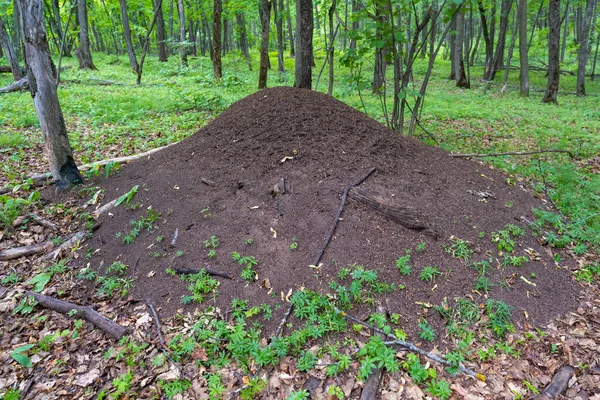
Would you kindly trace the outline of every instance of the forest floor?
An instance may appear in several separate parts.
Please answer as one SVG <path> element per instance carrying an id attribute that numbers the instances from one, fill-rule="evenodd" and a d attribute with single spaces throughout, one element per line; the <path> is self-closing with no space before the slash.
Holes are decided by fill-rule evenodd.
<path id="1" fill-rule="evenodd" d="M 480 110 L 476 104 L 487 94 L 441 93 L 428 110 L 427 125 L 445 148 L 472 152 L 538 149 L 553 146 L 578 151 L 576 162 L 557 152 L 523 160 L 499 157 L 489 164 L 452 156 L 446 151 L 411 137 L 399 136 L 363 114 L 321 93 L 285 88 L 267 89 L 236 102 L 213 121 L 212 117 L 236 99 L 194 93 L 195 108 L 186 111 L 181 103 L 152 116 L 156 100 L 168 108 L 170 88 L 153 86 L 152 80 L 145 89 L 162 97 L 148 100 L 131 88 L 108 88 L 119 104 L 94 103 L 96 109 L 67 102 L 65 116 L 74 134 L 75 153 L 82 163 L 142 151 L 190 136 L 172 147 L 126 165 L 89 169 L 87 184 L 72 194 L 55 197 L 52 187 L 42 190 L 40 198 L 25 183 L 9 198 L 35 196 L 18 204 L 3 200 L 4 229 L 0 250 L 52 240 L 54 246 L 73 233 L 94 226 L 87 240 L 47 262 L 35 257 L 0 262 L 0 349 L 0 394 L 24 398 L 224 398 L 228 397 L 303 398 L 360 398 L 366 377 L 380 362 L 386 371 L 379 386 L 379 398 L 526 398 L 542 392 L 562 365 L 573 365 L 576 375 L 568 381 L 567 398 L 600 399 L 600 335 L 599 258 L 593 238 L 573 239 L 582 232 L 593 236 L 595 225 L 565 225 L 555 213 L 556 202 L 570 220 L 594 221 L 594 173 L 598 172 L 597 126 L 591 100 L 569 113 L 566 105 L 528 117 L 542 105 L 512 100 L 510 118 L 507 109 Z M 23 115 L 5 114 L 6 142 L 1 155 L 6 174 L 3 184 L 45 169 L 36 126 L 28 127 Z M 30 288 L 75 304 L 89 305 L 130 330 L 131 335 L 117 343 L 88 323 L 27 303 L 22 291 Z M 375 326 L 448 361 L 449 367 L 394 346 L 387 348 L 368 326 Z M 376 170 L 351 191 L 332 240 L 316 262 L 345 189 L 372 168 Z M 74 86 L 64 96 L 111 96 L 66 75 Z M 181 268 L 206 268 L 234 277 L 177 274 Z M 92 211 L 121 196 L 124 202 L 96 219 Z M 487 377 L 485 382 L 457 370 L 459 364 Z M 445 100 L 451 100 L 456 109 L 435 113 Z M 28 99 L 25 94 L 2 109 L 17 108 Z M 113 122 L 105 121 L 103 107 L 114 109 Z M 192 136 L 192 125 L 202 125 L 212 122 Z M 569 195 L 581 198 L 576 212 Z M 243 85 L 232 78 L 222 84 Z M 534 117 L 535 128 L 522 121 Z M 371 114 L 376 101 L 366 101 Z M 44 217 L 43 226 L 30 213 Z M 536 128 L 552 132 L 532 134 Z"/>

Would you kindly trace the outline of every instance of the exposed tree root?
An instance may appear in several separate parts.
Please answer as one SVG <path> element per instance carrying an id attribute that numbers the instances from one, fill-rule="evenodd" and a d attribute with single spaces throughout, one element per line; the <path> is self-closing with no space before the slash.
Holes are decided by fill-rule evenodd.
<path id="1" fill-rule="evenodd" d="M 120 325 L 108 318 L 95 311 L 92 307 L 76 305 L 76 304 L 60 300 L 37 293 L 29 291 L 25 291 L 25 296 L 33 296 L 40 306 L 59 312 L 62 314 L 67 315 L 73 318 L 81 318 L 91 323 L 112 338 L 116 340 L 120 340 L 124 336 L 128 334 L 128 329 Z"/>

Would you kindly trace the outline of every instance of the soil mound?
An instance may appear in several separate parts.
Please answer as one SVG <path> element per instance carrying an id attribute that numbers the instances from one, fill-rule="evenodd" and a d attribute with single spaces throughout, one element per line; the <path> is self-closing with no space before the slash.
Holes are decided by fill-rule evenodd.
<path id="1" fill-rule="evenodd" d="M 544 206 L 521 186 L 507 184 L 505 175 L 473 161 L 449 157 L 447 152 L 398 135 L 363 114 L 326 95 L 312 91 L 281 87 L 260 91 L 236 103 L 195 135 L 153 156 L 122 167 L 120 173 L 99 183 L 106 189 L 106 201 L 118 197 L 137 184 L 141 187 L 133 202 L 143 206 L 134 210 L 120 206 L 102 220 L 102 226 L 94 235 L 90 246 L 102 249 L 92 261 L 92 266 L 109 265 L 117 259 L 129 265 L 135 281 L 132 296 L 153 301 L 163 315 L 171 315 L 181 308 L 192 310 L 195 306 L 182 306 L 181 295 L 189 294 L 187 284 L 165 272 L 166 267 L 209 268 L 234 274 L 235 280 L 220 279 L 219 295 L 206 302 L 228 311 L 232 298 L 249 299 L 249 305 L 280 303 L 280 294 L 303 287 L 326 290 L 341 268 L 356 263 L 378 271 L 379 280 L 405 286 L 384 297 L 388 311 L 400 314 L 409 327 L 425 312 L 422 303 L 439 304 L 445 298 L 467 296 L 483 303 L 486 296 L 473 290 L 477 272 L 465 262 L 453 257 L 442 247 L 451 243 L 451 236 L 469 241 L 474 252 L 473 260 L 493 259 L 489 276 L 493 285 L 488 296 L 504 300 L 515 308 L 513 315 L 522 319 L 526 310 L 531 323 L 543 323 L 575 306 L 576 289 L 567 271 L 559 268 L 531 234 L 517 239 L 514 255 L 529 257 L 522 267 L 500 266 L 503 259 L 491 237 L 510 223 L 526 228 L 519 218 L 533 219 L 531 208 Z M 328 233 L 344 188 L 373 167 L 377 169 L 347 202 L 334 237 L 324 254 L 320 269 L 309 267 Z M 153 232 L 143 231 L 132 244 L 123 244 L 122 235 L 131 229 L 130 221 L 144 216 L 149 206 L 161 213 Z M 241 267 L 231 257 L 232 251 L 258 259 L 258 280 L 250 283 L 240 278 Z M 412 274 L 401 277 L 394 262 L 409 248 L 411 253 Z M 382 200 L 389 206 L 387 216 L 360 201 L 360 196 Z M 435 266 L 443 273 L 433 282 L 422 281 L 419 276 L 424 266 Z M 415 226 L 392 219 L 394 209 L 417 215 Z M 212 259 L 204 242 L 212 236 L 220 238 Z M 272 321 L 276 327 L 285 307 L 277 310 Z M 179 235 L 175 248 L 169 245 L 176 229 Z"/>

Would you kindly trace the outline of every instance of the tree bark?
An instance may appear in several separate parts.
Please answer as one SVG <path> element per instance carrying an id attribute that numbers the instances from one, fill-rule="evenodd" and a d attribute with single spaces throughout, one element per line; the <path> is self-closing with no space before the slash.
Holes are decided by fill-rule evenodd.
<path id="1" fill-rule="evenodd" d="M 591 20 L 593 12 L 594 2 L 595 0 L 587 0 L 585 14 L 583 18 L 578 61 L 577 85 L 576 90 L 577 96 L 586 96 L 585 85 L 585 73 L 586 65 L 588 61 L 590 53 L 589 42 L 589 36 Z"/>
<path id="2" fill-rule="evenodd" d="M 10 38 L 4 24 L 3 20 L 0 17 L 0 44 L 5 54 L 15 81 L 19 81 L 23 76 L 22 72 L 17 59 L 15 50 L 10 40 Z"/>
<path id="3" fill-rule="evenodd" d="M 213 37 L 212 50 L 213 54 L 212 57 L 214 76 L 216 81 L 219 82 L 222 76 L 221 46 L 221 31 L 222 17 L 221 19 L 222 11 L 222 0 L 214 0 L 213 21 Z"/>
<path id="4" fill-rule="evenodd" d="M 290 57 L 295 57 L 295 47 L 294 32 L 292 27 L 291 12 L 289 2 L 289 0 L 286 0 L 286 10 L 287 28 L 290 45 Z"/>
<path id="5" fill-rule="evenodd" d="M 565 56 L 566 52 L 567 42 L 568 31 L 569 21 L 569 12 L 570 0 L 567 0 L 567 3 L 565 8 L 565 12 L 564 16 L 562 20 L 563 28 L 563 34 L 560 59 L 561 64 L 564 63 Z"/>
<path id="6" fill-rule="evenodd" d="M 502 70 L 504 66 L 504 55 L 507 35 L 509 22 L 509 18 L 512 6 L 513 0 L 503 0 L 501 7 L 501 13 L 499 30 L 498 41 L 496 48 L 495 54 L 494 71 L 494 78 L 496 72 Z"/>
<path id="7" fill-rule="evenodd" d="M 277 43 L 278 59 L 278 72 L 281 82 L 285 77 L 284 54 L 284 41 L 283 22 L 284 18 L 283 9 L 284 5 L 283 0 L 271 0 L 273 7 L 274 16 L 276 29 Z"/>
<path id="8" fill-rule="evenodd" d="M 60 8 L 57 0 L 51 0 L 52 9 L 53 15 L 59 36 L 62 39 L 64 35 L 60 14 Z M 65 44 L 61 51 L 64 57 L 71 57 L 69 45 Z"/>
<path id="9" fill-rule="evenodd" d="M 520 69 L 520 95 L 524 97 L 529 97 L 529 70 L 528 53 L 527 30 L 527 0 L 519 0 L 517 15 L 519 23 L 519 47 Z"/>
<path id="10" fill-rule="evenodd" d="M 13 38 L 12 42 L 14 47 L 16 59 L 18 60 L 22 56 L 21 47 L 22 42 L 21 37 L 22 29 L 21 22 L 21 18 L 19 8 L 17 4 L 17 0 L 14 0 L 13 19 Z"/>
<path id="11" fill-rule="evenodd" d="M 358 19 L 357 14 L 360 10 L 360 5 L 359 0 L 352 0 L 352 31 L 356 32 L 360 29 L 360 24 Z M 350 40 L 350 44 L 349 45 L 350 49 L 356 49 L 356 40 L 353 35 Z"/>
<path id="12" fill-rule="evenodd" d="M 249 71 L 253 71 L 252 70 L 251 60 L 248 47 L 247 35 L 244 16 L 243 12 L 236 12 L 236 22 L 238 26 L 239 34 L 238 38 L 239 42 L 239 46 L 243 54 L 247 61 L 248 65 Z"/>
<path id="13" fill-rule="evenodd" d="M 129 19 L 127 9 L 127 5 L 126 0 L 120 0 L 120 7 L 122 20 L 123 30 L 127 50 L 131 68 L 137 75 L 139 68 L 138 62 L 135 54 L 131 37 L 131 31 L 129 23 Z"/>
<path id="14" fill-rule="evenodd" d="M 268 61 L 268 51 L 269 31 L 270 25 L 271 1 L 267 0 L 261 0 L 259 5 L 262 11 L 260 14 L 261 18 L 261 36 L 260 59 L 259 80 L 258 89 L 262 89 L 266 88 L 267 81 Z"/>
<path id="15" fill-rule="evenodd" d="M 86 0 L 78 0 L 78 19 L 80 28 L 79 37 L 79 48 L 75 50 L 79 63 L 79 69 L 88 69 L 95 70 L 97 69 L 94 64 L 92 58 L 90 47 L 88 23 L 87 6 Z"/>
<path id="16" fill-rule="evenodd" d="M 483 6 L 482 0 L 478 0 L 478 7 L 480 14 L 481 21 L 482 31 L 484 37 L 486 58 L 485 61 L 484 75 L 483 78 L 485 81 L 489 81 L 493 79 L 494 73 L 493 50 L 493 38 L 490 34 L 491 29 L 488 28 L 487 20 Z"/>
<path id="17" fill-rule="evenodd" d="M 296 51 L 295 74 L 295 87 L 302 88 L 311 89 L 312 83 L 313 43 L 313 8 L 311 0 L 296 0 Z"/>
<path id="18" fill-rule="evenodd" d="M 186 37 L 186 24 L 184 4 L 184 0 L 178 0 L 178 6 L 179 24 L 180 30 L 179 34 L 180 54 L 182 65 L 187 66 L 188 62 L 187 58 Z"/>
<path id="19" fill-rule="evenodd" d="M 377 93 L 384 85 L 387 65 L 386 57 L 389 50 L 387 45 L 385 44 L 385 30 L 388 23 L 388 19 L 386 11 L 388 7 L 382 0 L 377 0 L 374 2 L 375 6 L 375 21 L 376 25 L 375 30 L 376 39 L 379 41 L 384 43 L 382 46 L 376 46 L 375 51 L 374 69 L 372 91 L 373 93 Z M 407 27 L 411 24 L 407 23 Z"/>
<path id="20" fill-rule="evenodd" d="M 201 15 L 201 16 L 203 23 L 203 29 L 205 33 L 205 40 L 206 38 L 208 44 L 207 46 L 209 49 L 211 61 L 213 60 L 213 45 L 211 31 L 211 26 L 208 21 L 208 20 L 204 6 L 204 1 L 200 1 Z"/>
<path id="21" fill-rule="evenodd" d="M 334 79 L 334 47 L 335 35 L 333 25 L 334 25 L 333 20 L 336 7 L 336 0 L 332 0 L 332 3 L 328 11 L 329 21 L 330 42 L 328 51 L 329 55 L 329 71 L 328 94 L 330 96 L 332 96 L 333 87 Z"/>
<path id="22" fill-rule="evenodd" d="M 560 0 L 549 0 L 549 6 L 548 21 L 549 25 L 548 48 L 548 83 L 546 92 L 542 101 L 545 103 L 552 103 L 557 104 L 557 97 L 559 85 L 560 72 L 559 68 L 560 32 Z"/>
<path id="23" fill-rule="evenodd" d="M 454 53 L 455 61 L 454 60 L 455 72 L 456 86 L 463 88 L 470 88 L 470 83 L 467 79 L 465 72 L 463 56 L 464 21 L 464 14 L 459 10 L 456 17 L 456 27 L 457 33 L 455 41 L 455 49 Z"/>
<path id="24" fill-rule="evenodd" d="M 18 0 L 19 7 L 22 14 L 24 47 L 27 61 L 27 76 L 34 103 L 44 137 L 46 153 L 50 164 L 50 169 L 56 184 L 56 191 L 68 190 L 73 184 L 81 184 L 83 180 L 74 161 L 61 108 L 57 94 L 56 79 L 56 70 L 50 55 L 44 21 L 41 0 Z"/>
<path id="25" fill-rule="evenodd" d="M 162 7 L 162 0 L 156 0 L 155 6 L 158 7 L 156 25 L 156 36 L 158 51 L 159 58 L 159 62 L 166 62 L 168 59 L 168 55 L 166 43 L 166 36 L 165 25 Z"/>

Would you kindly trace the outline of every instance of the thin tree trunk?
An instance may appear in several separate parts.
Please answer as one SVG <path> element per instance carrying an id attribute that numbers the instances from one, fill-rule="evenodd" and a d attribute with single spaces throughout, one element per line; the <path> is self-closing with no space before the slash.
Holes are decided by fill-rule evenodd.
<path id="1" fill-rule="evenodd" d="M 523 97 L 529 97 L 529 71 L 528 52 L 527 29 L 527 0 L 519 0 L 517 14 L 517 18 L 519 22 L 519 47 L 520 69 L 520 95 Z"/>
<path id="2" fill-rule="evenodd" d="M 226 55 L 229 51 L 229 44 L 228 40 L 229 34 L 229 30 L 228 19 L 224 17 L 222 22 L 223 32 L 222 53 L 222 55 Z"/>
<path id="3" fill-rule="evenodd" d="M 372 92 L 375 93 L 382 89 L 385 79 L 387 64 L 386 58 L 387 58 L 388 49 L 386 45 L 376 46 L 375 51 L 374 71 L 373 78 Z M 376 25 L 375 29 L 375 33 L 377 41 L 384 42 L 385 27 L 387 27 L 388 19 L 386 12 L 387 6 L 382 0 L 375 0 L 375 21 Z M 407 24 L 408 27 L 411 24 Z"/>
<path id="4" fill-rule="evenodd" d="M 493 50 L 493 38 L 490 32 L 492 30 L 488 27 L 487 20 L 483 6 L 482 0 L 478 0 L 478 7 L 480 14 L 482 31 L 484 39 L 485 45 L 485 53 L 486 53 L 484 74 L 483 78 L 485 81 L 489 81 L 493 79 L 494 73 Z M 457 19 L 461 17 L 457 17 Z"/>
<path id="5" fill-rule="evenodd" d="M 175 41 L 174 30 L 174 0 L 170 0 L 169 9 L 169 37 L 171 41 Z"/>
<path id="6" fill-rule="evenodd" d="M 505 91 L 508 85 L 508 81 L 510 66 L 512 59 L 516 37 L 518 35 L 519 23 L 518 19 L 515 19 L 514 27 L 512 33 L 511 41 L 509 46 L 506 64 L 504 72 L 503 85 L 501 92 Z"/>
<path id="7" fill-rule="evenodd" d="M 432 58 L 435 50 L 436 39 L 437 23 L 437 18 L 434 17 L 438 15 L 438 0 L 432 0 L 432 6 L 431 13 L 433 17 L 430 20 L 431 25 L 430 29 L 429 44 L 429 50 L 428 57 Z"/>
<path id="8" fill-rule="evenodd" d="M 203 27 L 205 34 L 205 38 L 208 42 L 208 46 L 210 54 L 211 62 L 213 59 L 213 44 L 211 32 L 211 26 L 208 21 L 208 20 L 204 6 L 204 0 L 200 1 L 201 12 L 201 16 L 203 23 Z"/>
<path id="9" fill-rule="evenodd" d="M 271 1 L 267 0 L 260 0 L 261 14 L 261 36 L 260 59 L 259 80 L 258 89 L 262 89 L 266 88 L 267 84 L 268 59 L 269 55 L 268 54 L 269 30 L 270 26 Z"/>
<path id="10" fill-rule="evenodd" d="M 187 66 L 188 62 L 187 58 L 186 37 L 186 24 L 184 4 L 184 0 L 178 0 L 177 4 L 178 4 L 179 28 L 180 29 L 179 36 L 180 55 L 181 59 L 182 65 Z"/>
<path id="11" fill-rule="evenodd" d="M 567 44 L 568 29 L 569 21 L 569 12 L 570 0 L 567 0 L 567 3 L 565 9 L 565 13 L 564 15 L 562 25 L 563 23 L 563 34 L 560 59 L 561 64 L 564 63 L 565 56 Z"/>
<path id="12" fill-rule="evenodd" d="M 137 74 L 139 69 L 139 65 L 134 51 L 131 35 L 131 31 L 130 27 L 126 0 L 120 0 L 120 6 L 122 21 L 124 36 L 130 64 L 131 69 Z"/>
<path id="13" fill-rule="evenodd" d="M 333 25 L 334 14 L 336 9 L 337 4 L 336 0 L 332 0 L 332 3 L 328 11 L 329 20 L 330 42 L 328 51 L 329 53 L 329 74 L 328 95 L 332 96 L 334 80 L 334 45 L 335 35 Z"/>
<path id="14" fill-rule="evenodd" d="M 359 20 L 358 19 L 357 14 L 360 10 L 360 5 L 359 0 L 352 0 L 352 16 L 353 14 L 352 29 L 355 33 L 359 30 L 360 26 Z M 350 40 L 350 45 L 348 46 L 352 49 L 356 49 L 356 40 L 353 35 Z"/>
<path id="15" fill-rule="evenodd" d="M 560 0 L 549 0 L 549 5 L 548 22 L 549 26 L 548 47 L 548 85 L 543 100 L 544 103 L 552 103 L 557 104 L 557 98 L 560 74 L 559 68 L 560 48 Z"/>
<path id="16" fill-rule="evenodd" d="M 247 61 L 248 65 L 249 71 L 252 71 L 251 59 L 250 57 L 247 40 L 247 35 L 245 23 L 244 16 L 243 12 L 236 12 L 236 22 L 238 26 L 239 32 L 239 45 L 242 52 Z"/>
<path id="17" fill-rule="evenodd" d="M 587 0 L 585 14 L 583 18 L 582 25 L 581 37 L 578 60 L 577 86 L 576 91 L 578 96 L 586 96 L 585 85 L 585 73 L 586 65 L 590 55 L 589 40 L 589 34 L 591 21 L 593 12 L 594 2 L 595 0 Z"/>
<path id="18" fill-rule="evenodd" d="M 463 56 L 464 23 L 464 14 L 459 11 L 456 17 L 456 28 L 457 32 L 455 46 L 455 53 L 454 51 L 455 61 L 454 63 L 455 67 L 455 72 L 456 86 L 463 88 L 470 88 L 470 83 L 467 79 L 465 72 Z"/>
<path id="19" fill-rule="evenodd" d="M 83 180 L 74 161 L 61 108 L 57 94 L 56 79 L 56 69 L 52 61 L 49 50 L 41 0 L 18 0 L 17 4 L 21 12 L 24 46 L 27 62 L 27 78 L 42 131 L 44 135 L 45 147 L 52 175 L 55 180 L 57 192 L 69 189 L 73 184 L 81 184 Z"/>
<path id="20" fill-rule="evenodd" d="M 214 77 L 218 83 L 222 77 L 221 45 L 221 35 L 222 27 L 221 29 L 222 17 L 222 0 L 214 0 L 213 19 L 213 41 L 212 45 L 213 57 L 212 55 Z"/>
<path id="21" fill-rule="evenodd" d="M 57 26 L 57 29 L 61 39 L 64 35 L 60 14 L 60 10 L 58 2 L 58 0 L 51 0 L 51 2 L 53 14 L 54 19 Z M 70 50 L 70 46 L 66 45 L 62 47 L 62 55 L 65 57 L 71 57 Z"/>
<path id="22" fill-rule="evenodd" d="M 76 50 L 76 54 L 79 61 L 79 69 L 90 69 L 95 70 L 97 69 L 94 64 L 92 58 L 90 47 L 88 28 L 88 24 L 87 5 L 86 0 L 78 0 L 78 18 L 80 27 L 79 38 L 79 49 Z"/>
<path id="23" fill-rule="evenodd" d="M 22 54 L 21 49 L 22 40 L 21 39 L 21 21 L 20 12 L 17 4 L 17 0 L 14 0 L 13 17 L 13 38 L 12 42 L 14 47 L 14 53 L 17 60 L 20 59 Z"/>
<path id="24" fill-rule="evenodd" d="M 294 87 L 311 89 L 312 85 L 313 42 L 313 11 L 312 0 L 296 0 L 296 51 L 295 74 L 295 80 Z"/>
<path id="25" fill-rule="evenodd" d="M 189 24 L 189 40 L 191 44 L 190 49 L 190 53 L 193 57 L 197 55 L 197 37 L 196 33 L 197 29 L 197 25 L 194 20 L 190 19 Z"/>
<path id="26" fill-rule="evenodd" d="M 289 0 L 286 0 L 286 9 L 287 29 L 289 38 L 290 46 L 290 57 L 295 57 L 295 46 L 294 31 L 292 27 L 291 11 L 290 9 Z"/>
<path id="27" fill-rule="evenodd" d="M 168 62 L 168 55 L 166 43 L 166 38 L 165 25 L 162 7 L 162 0 L 156 0 L 155 7 L 158 7 L 157 13 L 156 28 L 156 36 L 158 51 L 159 58 L 159 62 Z"/>
<path id="28" fill-rule="evenodd" d="M 276 29 L 277 43 L 278 59 L 278 74 L 281 81 L 285 80 L 285 72 L 286 74 L 284 63 L 284 46 L 283 23 L 283 0 L 271 0 L 273 7 L 274 16 Z"/>
<path id="29" fill-rule="evenodd" d="M 513 2 L 513 0 L 503 0 L 501 6 L 501 13 L 499 30 L 498 41 L 495 52 L 495 59 L 494 76 L 497 71 L 501 71 L 504 66 L 504 56 L 507 33 L 508 32 L 509 18 Z"/>
<path id="30" fill-rule="evenodd" d="M 112 29 L 110 33 L 113 40 L 113 42 L 115 50 L 115 54 L 119 57 L 121 49 L 120 43 L 117 39 L 116 33 L 114 32 L 117 32 L 117 27 L 112 15 L 109 11 L 104 0 L 101 0 L 102 5 L 105 12 L 109 20 L 111 21 Z"/>
<path id="31" fill-rule="evenodd" d="M 447 48 L 449 49 L 451 66 L 449 77 L 448 80 L 456 80 L 456 69 L 455 65 L 456 59 L 455 54 L 456 44 L 455 46 L 456 40 L 456 17 L 451 21 L 449 23 L 451 32 L 448 38 L 448 44 Z"/>
<path id="32" fill-rule="evenodd" d="M 0 44 L 5 54 L 15 81 L 19 81 L 24 76 L 19 65 L 16 55 L 15 50 L 11 42 L 3 21 L 0 17 Z"/>

